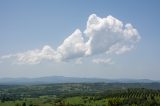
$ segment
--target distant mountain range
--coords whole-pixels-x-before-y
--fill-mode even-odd
[[[21,84],[19,85],[28,84],[47,84],[62,83],[99,83],[97,82],[106,83],[150,83],[159,82],[160,84],[160,81],[151,80],[147,79],[110,79],[94,78],[80,78],[72,77],[56,76],[50,76],[48,77],[31,78],[1,78],[0,81],[0,85],[7,84]]]

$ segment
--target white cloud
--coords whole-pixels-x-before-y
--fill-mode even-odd
[[[138,41],[139,41],[140,37],[137,31],[131,24],[126,24],[124,27],[123,22],[122,22],[115,18],[111,16],[105,17],[107,18],[102,18],[98,17],[94,14],[91,14],[87,22],[87,27],[85,31],[84,32],[89,39],[86,43],[87,47],[86,55],[97,54],[107,52],[117,53],[121,52],[122,53],[129,51],[129,49],[132,49],[134,44]],[[113,49],[114,47],[114,51]]]
[[[63,60],[76,58],[84,56],[85,51],[85,47],[84,38],[82,36],[82,32],[78,29],[76,30],[74,30],[76,31],[72,33],[69,37],[65,39],[63,43],[57,48],[57,52],[61,54],[62,56],[62,58]]]
[[[46,45],[41,49],[37,49],[28,51],[23,53],[19,53],[11,55],[5,55],[0,58],[3,59],[8,59],[13,58],[15,59],[16,57],[16,61],[20,64],[22,63],[23,65],[24,63],[31,64],[37,64],[44,60],[50,60],[59,61],[58,58],[59,60],[61,56],[54,50],[50,47],[51,46]]]
[[[82,64],[82,58],[77,58],[79,59],[76,59],[75,63],[78,64]]]
[[[75,30],[70,36],[66,38],[60,46],[55,49],[54,49],[47,45],[45,46],[41,49],[31,50],[26,52],[2,56],[1,59],[6,59],[13,58],[17,61],[21,63],[37,64],[38,63],[45,60],[49,60],[57,62],[65,61],[73,59],[77,59],[77,64],[78,63],[81,63],[83,58],[89,56],[100,54],[107,54],[105,55],[112,54],[121,54],[130,51],[134,48],[134,46],[140,39],[140,35],[139,35],[137,30],[129,23],[125,24],[121,21],[114,17],[110,15],[104,18],[99,17],[94,14],[90,15],[87,22],[86,28],[83,33],[78,29]],[[98,64],[103,63],[110,63],[112,59],[106,59],[108,60],[102,59],[94,59],[93,62]],[[86,39],[84,42],[84,38]]]
[[[112,60],[110,58],[106,59],[96,58],[98,59],[93,59],[92,62],[98,64],[113,64]]]

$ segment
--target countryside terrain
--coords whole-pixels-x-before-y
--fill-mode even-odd
[[[156,82],[148,83],[99,83],[95,82],[97,83],[65,83],[43,84],[28,84],[24,85],[6,84],[0,85],[0,106],[160,106],[160,83]]]

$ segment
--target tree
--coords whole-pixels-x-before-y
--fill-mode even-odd
[[[23,101],[22,106],[26,106],[26,103],[24,102]]]

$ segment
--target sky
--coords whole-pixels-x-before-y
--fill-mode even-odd
[[[84,77],[104,78],[117,79],[121,78],[146,79],[160,80],[160,46],[160,29],[160,12],[159,14],[160,6],[160,0],[146,0],[136,1],[123,0],[119,1],[115,0],[68,0],[70,1],[59,0],[0,0],[0,78],[9,77],[31,77],[54,76]]]

